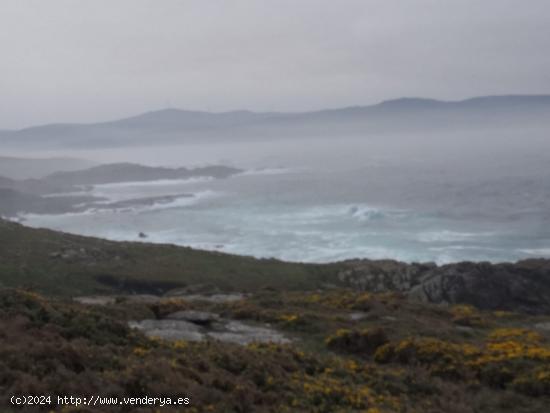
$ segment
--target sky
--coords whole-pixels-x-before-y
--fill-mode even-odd
[[[473,96],[500,94],[550,94],[550,2],[546,0],[391,0],[86,0],[0,0],[0,129],[11,129],[56,122],[91,122],[109,120],[167,107],[195,110],[222,111],[245,109],[260,111],[303,111],[346,106],[372,104],[387,99],[409,96],[456,100]]]

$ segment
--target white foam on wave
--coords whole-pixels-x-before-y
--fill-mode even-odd
[[[450,245],[452,246],[434,247],[427,248],[431,251],[439,252],[452,251],[463,251],[467,250],[482,251],[489,251],[498,252],[503,251],[502,249],[490,247],[486,247],[475,245],[469,245],[471,246],[463,245]]]
[[[469,241],[473,240],[477,238],[488,237],[494,236],[496,234],[489,232],[478,233],[468,232],[462,232],[447,230],[441,230],[437,231],[431,231],[423,232],[419,233],[416,237],[418,241],[426,243],[443,242],[460,242]]]
[[[550,256],[550,247],[546,248],[542,248],[522,249],[517,250],[522,253],[535,256],[541,256],[545,257]]]
[[[287,223],[294,222],[298,224],[317,224],[329,222],[335,222],[348,219],[352,219],[361,222],[380,220],[390,217],[393,218],[398,218],[407,213],[405,211],[380,208],[365,204],[330,204],[328,205],[311,207],[300,210],[282,214],[278,214],[277,219]]]
[[[106,199],[95,203],[100,204],[106,204],[119,201],[127,201],[142,198],[149,196],[158,196],[169,195],[174,192],[176,186],[186,186],[199,183],[205,183],[215,179],[211,177],[195,177],[187,179],[165,180],[130,182],[106,184],[97,185],[93,186],[90,195]]]
[[[177,185],[188,184],[192,184],[197,183],[208,182],[213,180],[216,178],[209,176],[198,176],[196,177],[181,179],[163,179],[147,181],[134,181],[99,184],[93,185],[93,189],[105,189],[129,187],[157,186]]]
[[[152,211],[185,207],[197,204],[204,200],[216,198],[221,196],[224,194],[222,192],[209,190],[205,190],[199,192],[193,193],[192,196],[186,196],[178,197],[173,200],[166,202],[158,202],[150,206],[142,208],[140,212],[147,211]]]
[[[207,190],[175,198],[168,201],[162,201],[156,202],[150,205],[140,205],[117,208],[97,208],[91,207],[85,210],[77,212],[72,212],[56,214],[42,214],[30,213],[18,214],[21,220],[32,222],[43,222],[51,219],[68,218],[89,216],[105,214],[122,213],[132,213],[136,214],[161,210],[186,207],[195,205],[204,200],[222,196],[223,192]]]
[[[51,219],[66,218],[70,218],[84,216],[90,216],[95,214],[97,212],[93,209],[87,209],[87,210],[76,212],[70,212],[54,214],[49,214],[27,213],[19,213],[18,216],[21,221],[28,222],[45,221]]]
[[[287,174],[301,171],[303,169],[291,168],[285,168],[282,167],[278,168],[266,168],[254,169],[246,170],[235,175],[236,176],[240,176],[261,175],[276,175]]]
[[[348,214],[362,222],[365,221],[369,221],[373,220],[382,219],[386,217],[386,212],[381,210],[381,209],[366,205],[353,205],[348,208]]]
[[[139,198],[140,188],[143,188],[144,194],[147,193],[147,188],[168,187],[179,185],[187,185],[210,182],[216,178],[205,176],[201,176],[184,179],[166,179],[150,181],[134,181],[92,185],[93,186],[79,186],[83,190],[63,193],[54,193],[43,195],[44,198],[75,197],[88,196],[100,197],[105,199],[95,201],[94,204],[108,204],[112,202],[129,200]],[[130,191],[120,191],[124,189],[132,190]]]
[[[92,194],[88,191],[75,191],[73,192],[65,192],[57,193],[45,194],[41,196],[44,198],[49,198],[70,197],[91,196]]]
[[[395,259],[401,261],[406,261],[411,259],[405,252],[395,249],[378,246],[357,246],[349,245],[338,248],[318,246],[305,251],[287,252],[282,254],[282,259],[295,262],[328,263],[352,259],[359,257],[367,257],[370,259]]]
[[[182,208],[198,204],[199,203],[204,200],[222,196],[222,193],[218,191],[204,190],[206,191],[200,191],[192,194],[179,196],[167,201],[165,200],[160,200],[150,205],[140,205],[108,209],[98,209],[97,212],[102,213],[106,211],[111,212],[118,212],[116,213],[128,212],[136,214],[162,210]]]
[[[315,245],[301,245],[301,249],[291,248],[275,248],[264,240],[256,238],[250,238],[249,240],[235,239],[230,242],[198,242],[190,239],[180,240],[176,241],[176,244],[203,250],[218,251],[264,259],[270,259],[274,258],[290,262],[303,262],[318,263],[329,262],[349,258],[350,250],[336,250]],[[157,237],[154,242],[162,241]],[[286,245],[292,245],[295,243],[291,242]]]

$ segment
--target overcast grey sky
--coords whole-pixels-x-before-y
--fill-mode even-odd
[[[477,95],[519,93],[550,93],[550,0],[538,0],[213,0],[0,0],[0,128],[15,128],[50,122],[84,122],[111,119],[169,106],[190,109],[218,111],[238,109],[294,111],[373,103],[389,98],[412,96],[457,99]]]

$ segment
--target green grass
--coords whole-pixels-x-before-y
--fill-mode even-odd
[[[11,287],[28,287],[48,294],[63,295],[110,293],[126,290],[136,292],[159,292],[172,287],[196,284],[212,284],[224,291],[252,291],[267,287],[289,290],[299,290],[316,288],[327,282],[335,283],[338,265],[321,265],[288,263],[272,259],[260,259],[198,250],[170,245],[164,245],[129,242],[113,242],[95,238],[72,235],[44,229],[33,229],[0,220],[0,285]],[[55,254],[71,254],[75,256],[63,258]]]

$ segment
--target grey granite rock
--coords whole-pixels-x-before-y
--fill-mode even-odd
[[[254,342],[262,342],[260,343],[270,342],[282,344],[288,343],[291,341],[281,333],[275,330],[265,327],[261,327],[248,325],[241,322],[232,320],[225,324],[225,331],[215,331],[207,333],[209,337],[225,342],[231,342],[244,345]]]
[[[176,340],[199,341],[210,339],[244,345],[254,342],[260,342],[264,343],[269,342],[285,344],[291,342],[283,334],[273,329],[266,327],[249,325],[239,321],[219,319],[215,322],[201,326],[195,323],[185,320],[164,319],[160,320],[147,319],[149,320],[135,321],[129,322],[130,327],[142,331],[145,335],[166,340]]]
[[[232,293],[230,294],[219,294],[205,295],[199,294],[183,295],[173,296],[173,298],[178,298],[187,301],[202,301],[216,303],[223,303],[239,301],[247,297],[241,293]]]
[[[550,331],[550,322],[541,322],[543,323],[538,323],[534,325],[535,328],[541,330],[546,331]]]
[[[349,315],[349,319],[353,321],[358,321],[364,319],[366,316],[367,318],[367,313],[363,312],[354,312],[350,314]]]
[[[117,301],[115,296],[83,296],[81,297],[77,297],[73,298],[73,300],[81,304],[92,305],[106,305],[113,304]]]
[[[419,264],[415,263],[410,264],[389,260],[352,260],[342,263],[343,269],[338,272],[337,276],[340,282],[358,291],[387,292],[399,292],[407,296],[410,300],[442,304],[455,304],[459,303],[470,304],[482,309],[515,311],[536,314],[550,314],[550,260],[532,259],[511,263],[492,264],[487,262],[464,262],[438,266],[432,263]]]
[[[150,320],[134,321],[128,323],[130,327],[141,331],[149,337],[154,337],[166,340],[176,340],[199,341],[204,340],[204,335],[201,331],[200,327],[190,322],[181,320],[158,320],[148,319]]]

